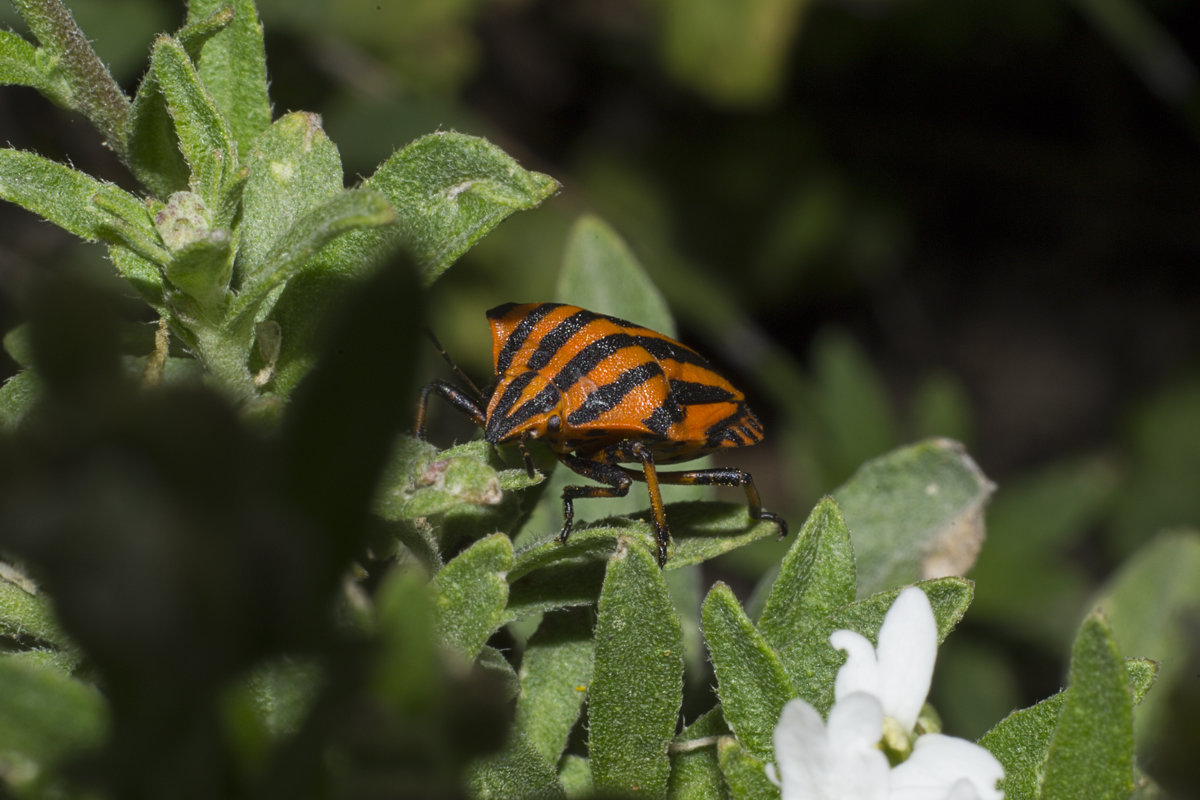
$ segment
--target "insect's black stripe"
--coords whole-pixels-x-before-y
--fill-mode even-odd
[[[497,376],[505,376],[511,367],[513,358],[524,344],[530,334],[543,318],[562,305],[557,303],[542,303],[528,313],[514,329],[496,358],[495,371]],[[491,319],[501,319],[513,304],[507,304],[490,310],[487,315]]]
[[[735,396],[724,388],[709,384],[679,380],[670,380],[671,394],[680,405],[692,405],[730,402],[734,400]]]
[[[657,434],[666,437],[672,424],[683,421],[684,414],[675,398],[669,395],[660,406],[656,408],[649,416],[642,421],[645,426]]]
[[[567,421],[571,425],[578,425],[593,421],[601,415],[617,406],[629,393],[655,376],[664,375],[661,367],[654,361],[643,363],[624,372],[615,380],[598,388],[589,395],[580,407],[569,415]]]
[[[706,429],[705,434],[709,446],[719,446],[721,441],[730,440],[736,445],[741,443],[732,432],[731,427],[736,423],[740,422],[742,417],[746,415],[745,406],[739,403],[734,412],[721,420],[711,425]]]
[[[520,375],[509,384],[488,417],[485,437],[488,441],[497,442],[501,440],[517,425],[527,420],[536,414],[550,409],[558,399],[558,392],[551,387],[547,387],[517,408],[513,408],[528,386],[538,375],[533,372],[527,372]]]
[[[633,347],[643,348],[658,360],[668,359],[693,364],[713,372],[711,367],[703,358],[691,351],[671,344],[668,340],[657,337],[632,335],[625,333],[614,333],[603,337],[587,345],[569,359],[553,378],[553,383],[565,392],[581,379],[589,374],[602,361],[620,350]]]
[[[566,345],[584,326],[602,317],[601,315],[585,310],[580,310],[561,321],[551,330],[541,337],[534,352],[527,363],[527,368],[533,370],[540,370],[548,364],[562,347]]]
[[[761,437],[744,424],[739,424],[736,429],[746,442],[754,442],[756,441]]]
[[[697,353],[662,336],[649,336],[643,335],[636,337],[638,345],[650,352],[656,359],[663,360],[668,359],[697,366],[712,372],[717,373],[707,360]]]

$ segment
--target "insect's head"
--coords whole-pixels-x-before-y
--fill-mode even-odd
[[[510,443],[521,439],[554,437],[563,427],[565,418],[561,390],[548,378],[537,371],[526,371],[502,377],[492,394],[486,416],[485,439],[493,444]]]

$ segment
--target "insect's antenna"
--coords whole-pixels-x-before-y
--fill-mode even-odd
[[[472,391],[476,399],[483,403],[485,398],[483,394],[470,378],[458,366],[453,360],[429,327],[425,327],[424,331],[440,354],[458,379]]]

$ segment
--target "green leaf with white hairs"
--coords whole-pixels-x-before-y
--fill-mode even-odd
[[[731,737],[722,737],[718,744],[718,759],[732,800],[761,800],[778,796],[779,791],[768,779],[765,770],[766,762],[750,753],[738,740]]]
[[[532,800],[564,800],[567,796],[552,765],[543,758],[528,738],[521,731],[514,731],[505,746],[500,752],[479,761],[468,769],[467,782],[471,796],[476,800],[510,800],[517,798]]]
[[[1072,688],[1068,688],[1049,697],[1032,706],[1012,712],[982,737],[978,742],[995,755],[1004,768],[1005,775],[1002,787],[1008,800],[1036,800],[1042,796],[1041,787],[1049,749]],[[1155,671],[1151,665],[1140,659],[1125,660],[1124,667],[1130,693],[1135,703],[1146,694],[1153,682]]]
[[[699,717],[676,737],[670,752],[671,774],[668,789],[668,797],[690,800],[728,800],[729,796],[718,758],[718,740],[722,737],[728,737],[729,731],[717,706]]]
[[[1059,716],[1043,769],[1040,797],[1050,800],[1085,797],[1097,800],[1122,800],[1129,797],[1134,787],[1132,703],[1127,670],[1106,620],[1097,611],[1085,620],[1073,645],[1069,677],[1070,690]]]
[[[767,761],[773,758],[773,733],[784,705],[795,696],[794,688],[779,658],[763,636],[755,627],[728,586],[717,582],[705,599],[702,612],[703,630],[717,680],[717,694],[720,699],[724,718],[742,745],[754,756]]]
[[[12,564],[0,561],[0,635],[16,640],[26,640],[54,646],[58,648],[71,647],[71,643],[61,629],[54,614],[49,597],[39,591],[31,579]]]
[[[567,797],[571,800],[582,800],[593,797],[593,786],[589,759],[580,756],[568,754],[562,760],[559,771],[559,777]]]
[[[682,633],[663,576],[648,548],[639,541],[624,537],[609,562],[598,605],[595,665],[589,700],[589,756],[596,792],[620,796],[635,792],[646,798],[665,797],[670,768],[667,749],[674,736],[682,698],[684,659]]]
[[[778,654],[796,690],[796,696],[803,698],[824,715],[834,703],[833,689],[836,675],[846,656],[832,647],[828,639],[835,630],[852,630],[875,642],[885,615],[902,589],[895,588],[847,605],[816,621],[802,634],[779,646]],[[917,583],[929,599],[937,625],[940,644],[962,617],[970,603],[974,584],[962,578],[949,577]]]
[[[156,239],[147,209],[141,201],[112,184],[100,181],[82,172],[32,153],[11,149],[0,149],[0,197],[43,217],[48,221],[85,240],[124,244],[124,239],[119,233],[120,223],[135,227],[140,235]]]
[[[517,702],[515,723],[516,729],[522,732],[547,763],[556,764],[566,747],[569,735],[579,716],[592,678],[594,649],[592,638],[593,618],[589,609],[576,609],[546,615],[526,646],[520,669],[521,692]]]
[[[180,150],[190,170],[189,187],[203,198],[214,217],[214,226],[228,225],[231,220],[229,197],[238,179],[239,164],[237,146],[232,132],[212,96],[208,93],[183,45],[172,37],[164,35],[158,38],[152,51],[151,66],[173,122]]]
[[[672,533],[672,543],[664,570],[676,569],[700,563],[760,539],[777,534],[778,528],[773,522],[750,519],[744,503],[692,502],[673,503],[665,508]],[[552,534],[520,550],[514,571],[517,575],[584,555],[604,556],[611,552],[621,537],[635,537],[649,547],[655,547],[653,527],[646,511],[633,518],[611,519],[597,525],[574,527],[566,544],[560,544]]]
[[[160,198],[165,198],[188,187],[190,170],[181,152],[175,126],[167,107],[155,70],[148,70],[136,92],[131,108],[128,134],[129,166],[141,182]],[[234,15],[231,7],[223,7],[210,16],[194,19],[177,32],[176,38],[194,62],[204,44],[233,21]],[[191,5],[191,12],[195,17],[195,4]]]
[[[55,61],[43,51],[13,31],[3,30],[0,34],[0,84],[22,85],[34,88],[57,105],[70,108],[74,91],[61,71],[53,69]]]
[[[849,532],[836,501],[827,496],[817,504],[784,557],[777,576],[767,597],[758,626],[767,642],[778,648],[793,640],[817,621],[853,601],[855,596],[855,567]]]
[[[266,265],[267,260],[279,241],[304,215],[343,192],[342,164],[338,150],[322,129],[320,116],[310,113],[296,112],[282,116],[257,138],[246,159],[249,173],[242,197],[243,219],[241,236],[242,242],[237,265],[243,281],[252,280]]]
[[[858,578],[858,595],[862,597],[887,587],[927,578],[965,574],[975,560],[984,539],[983,508],[994,487],[958,442],[935,439],[898,449],[862,465],[852,478],[833,493],[851,533]]]
[[[510,214],[535,207],[558,189],[558,182],[549,176],[523,169],[511,157],[484,139],[451,132],[441,132],[422,137],[394,154],[367,180],[365,185],[389,198],[398,215],[398,225],[357,243],[369,251],[380,251],[397,244],[409,250],[418,262],[426,286],[436,280],[452,263]]]
[[[6,380],[0,387],[0,430],[13,431],[19,426],[36,404],[42,395],[41,381],[32,369],[24,369]]]
[[[502,534],[495,534],[478,541],[446,564],[433,579],[435,625],[443,642],[468,660],[474,659],[491,634],[501,625],[508,594],[507,572],[511,569],[513,554],[510,540]]]
[[[204,40],[195,59],[200,77],[226,121],[242,155],[247,154],[253,141],[271,123],[271,106],[269,98],[263,31],[253,0],[188,0],[188,24],[195,27],[210,26],[226,6],[233,7],[233,18]]]
[[[601,218],[591,215],[583,215],[573,224],[568,235],[565,255],[559,274],[555,298],[560,302],[578,305],[597,312],[626,319],[670,336],[676,336],[675,322],[663,296],[618,233]]]
[[[302,215],[277,240],[258,271],[248,276],[230,310],[231,325],[238,327],[257,321],[267,314],[286,282],[304,267],[319,250],[333,239],[349,231],[389,225],[396,217],[388,201],[376,192],[358,189],[344,190]]]

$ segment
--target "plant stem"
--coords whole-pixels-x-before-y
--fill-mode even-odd
[[[13,0],[14,5],[42,47],[60,62],[63,75],[71,89],[72,107],[84,114],[102,133],[107,144],[123,161],[127,160],[126,134],[131,103],[96,53],[64,4],[59,0]]]

